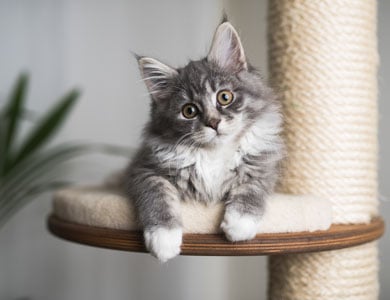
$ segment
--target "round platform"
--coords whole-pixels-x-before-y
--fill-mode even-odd
[[[181,255],[239,256],[254,255],[274,255],[313,252],[338,249],[350,247],[366,243],[379,238],[384,232],[384,223],[382,218],[378,217],[373,219],[371,223],[367,224],[341,225],[332,225],[330,229],[325,231],[290,233],[258,234],[255,239],[250,241],[233,243],[227,241],[223,234],[184,234]],[[147,252],[144,246],[142,233],[138,231],[129,231],[88,226],[69,222],[52,215],[48,219],[48,228],[54,235],[67,240],[87,245],[118,250],[138,252]]]

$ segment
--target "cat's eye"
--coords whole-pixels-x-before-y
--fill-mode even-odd
[[[189,103],[187,104],[185,104],[182,108],[182,113],[185,118],[190,119],[194,118],[198,113],[198,109],[196,105]]]
[[[232,92],[228,90],[220,90],[217,95],[217,99],[218,103],[222,106],[226,106],[232,103],[233,99],[234,101],[234,96]]]

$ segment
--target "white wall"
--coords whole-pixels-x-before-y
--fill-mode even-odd
[[[32,76],[29,107],[38,111],[44,110],[61,94],[73,86],[82,87],[83,95],[59,139],[96,141],[135,146],[148,113],[148,99],[135,62],[129,50],[157,57],[173,65],[182,65],[190,58],[198,58],[206,53],[214,30],[220,19],[223,5],[240,33],[247,53],[254,64],[264,69],[266,64],[265,21],[265,0],[252,1],[218,0],[183,1],[178,0],[160,1],[125,0],[121,1],[65,0],[0,0],[0,100],[4,97],[20,70],[29,70]],[[147,255],[99,249],[62,241],[50,235],[45,228],[44,218],[50,210],[50,198],[46,196],[27,206],[0,231],[0,299],[24,299],[55,300],[156,299],[265,299],[266,279],[265,257],[228,258],[224,257],[179,257],[162,266]],[[384,154],[389,153],[390,139],[385,129],[390,125],[386,113],[390,111],[386,96],[390,96],[390,91],[385,82],[389,75],[390,41],[386,32],[390,3],[382,0],[380,12],[382,66],[380,83],[382,91],[380,97],[382,119],[381,124],[381,190],[383,195],[390,195],[390,188],[384,181],[390,176],[389,159]],[[95,155],[72,164],[68,171],[69,177],[82,182],[95,182],[126,163],[122,160]],[[390,277],[390,260],[385,254],[390,247],[388,238],[382,242],[382,299],[390,298],[390,288],[383,283]],[[388,202],[382,204],[383,214],[390,218]]]

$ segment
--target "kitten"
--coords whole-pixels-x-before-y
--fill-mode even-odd
[[[268,195],[272,193],[277,177],[277,168],[282,155],[283,146],[280,136],[282,120],[279,107],[272,91],[264,82],[257,71],[247,62],[240,39],[236,31],[229,22],[224,22],[217,28],[208,56],[201,60],[189,62],[185,67],[175,69],[155,59],[147,57],[137,57],[141,73],[151,97],[151,110],[150,119],[145,128],[143,142],[126,172],[126,188],[128,195],[134,202],[140,222],[144,229],[145,244],[148,250],[161,261],[165,261],[179,254],[182,241],[182,234],[180,210],[180,201],[201,201],[206,203],[225,202],[225,213],[221,227],[229,241],[249,240],[255,237]]]

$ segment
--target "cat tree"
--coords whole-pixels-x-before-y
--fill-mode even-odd
[[[183,241],[182,254],[195,255],[270,255],[269,266],[269,298],[277,300],[284,299],[376,299],[378,295],[378,277],[377,245],[374,241],[383,234],[384,228],[383,220],[377,216],[377,69],[378,61],[376,31],[376,1],[334,0],[279,0],[269,2],[268,23],[270,75],[271,83],[282,97],[285,120],[285,135],[288,151],[285,171],[278,190],[289,195],[314,195],[328,199],[332,203],[333,225],[326,231],[326,220],[321,224],[309,219],[307,226],[295,227],[295,231],[306,229],[323,231],[279,233],[259,233],[253,241],[230,244],[223,235],[215,232],[222,213],[222,206],[207,210],[188,206],[185,210],[189,220],[201,215],[210,222],[198,229],[195,224],[189,224]],[[132,212],[125,213],[127,202],[112,186],[97,188],[78,188],[61,191],[55,195],[54,211],[49,220],[49,229],[55,234],[66,239],[90,245],[130,251],[145,251],[142,235],[137,229]],[[312,206],[316,196],[306,203],[301,196],[283,196],[289,204],[308,216],[313,212],[302,209]],[[327,208],[318,202],[313,208],[323,212]],[[299,208],[302,203],[308,204]],[[114,214],[115,218],[107,217]]]

